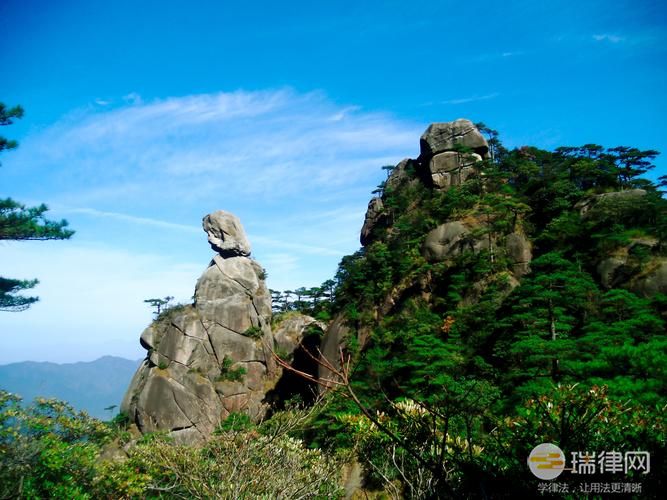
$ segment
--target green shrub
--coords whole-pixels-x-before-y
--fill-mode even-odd
[[[248,414],[237,412],[231,412],[226,419],[221,422],[214,432],[217,435],[227,432],[233,431],[234,432],[246,431],[254,427],[254,426]]]
[[[288,361],[292,359],[292,353],[291,353],[286,349],[280,347],[276,347],[274,350],[275,353],[280,359]]]
[[[77,412],[69,404],[52,399],[37,398],[33,404],[26,408],[21,405],[21,398],[0,389],[0,498],[24,497],[29,498],[88,498],[95,472],[95,461],[101,446],[111,439],[112,430],[109,425],[89,416],[84,412]]]
[[[95,498],[164,498],[191,498],[195,499],[228,498],[343,498],[343,490],[337,485],[341,461],[318,450],[307,449],[300,440],[289,437],[284,431],[267,436],[259,434],[253,427],[246,415],[232,414],[205,445],[178,445],[157,434],[150,442],[142,442],[129,450],[128,460],[104,464],[98,467],[92,492]]]
[[[180,304],[168,305],[166,306],[157,317],[155,321],[160,323],[165,322],[171,322],[177,314],[184,312],[188,308],[192,306],[190,304],[186,304],[178,303]]]
[[[216,379],[216,381],[235,381],[239,382],[243,380],[244,376],[247,374],[247,370],[243,367],[239,367],[233,368],[234,362],[230,357],[224,357],[222,361],[222,365],[220,371],[220,375]]]
[[[257,326],[251,326],[242,334],[246,336],[255,339],[261,339],[263,336],[263,332],[261,328]]]

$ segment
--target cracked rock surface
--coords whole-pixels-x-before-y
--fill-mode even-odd
[[[436,155],[448,151],[454,151],[459,147],[465,147],[470,149],[475,153],[485,158],[489,150],[487,142],[477,128],[470,120],[464,119],[459,119],[452,122],[438,123],[434,123],[429,126],[420,138],[420,150],[422,159],[426,162]]]
[[[226,212],[219,211],[204,217],[203,225],[213,249],[218,252],[197,282],[193,304],[174,307],[162,313],[141,335],[141,344],[149,352],[133,378],[120,407],[143,432],[168,431],[177,442],[191,443],[203,440],[232,412],[244,412],[256,421],[266,413],[265,393],[275,386],[279,374],[270,352],[274,342],[270,327],[271,313],[270,295],[264,282],[262,266],[249,258],[250,246],[238,218]]]

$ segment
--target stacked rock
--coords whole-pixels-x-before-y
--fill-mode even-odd
[[[422,164],[427,165],[434,188],[446,189],[454,185],[460,185],[475,171],[474,164],[487,157],[489,150],[487,142],[480,132],[471,121],[464,119],[459,119],[452,122],[431,124],[420,138],[420,160]]]
[[[141,345],[149,351],[126,392],[121,408],[143,433],[164,429],[180,442],[195,442],[206,438],[227,415],[241,410],[257,421],[266,412],[265,394],[276,385],[278,375],[271,353],[273,342],[270,325],[271,315],[271,298],[264,281],[264,271],[258,263],[249,258],[251,249],[239,218],[227,212],[219,211],[203,217],[203,226],[212,247],[217,253],[196,284],[194,304],[172,308],[161,314],[141,335]]]

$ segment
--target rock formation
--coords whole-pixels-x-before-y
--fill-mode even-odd
[[[488,155],[489,148],[486,140],[471,121],[464,119],[459,119],[453,122],[431,124],[420,138],[420,162],[427,167],[433,186],[440,189],[445,189],[455,185],[460,185],[468,178],[475,173],[474,165]]]
[[[530,242],[522,233],[513,232],[506,235],[498,236],[488,234],[485,224],[473,219],[473,221],[452,221],[440,225],[428,233],[424,245],[424,256],[428,261],[433,262],[447,261],[467,250],[475,252],[491,249],[495,252],[501,252],[507,257],[513,274],[518,277],[522,276],[529,271],[529,265],[532,258],[532,246]]]
[[[470,120],[459,119],[452,122],[431,124],[420,137],[420,156],[415,159],[404,159],[394,167],[386,181],[381,196],[370,199],[360,237],[361,246],[368,246],[378,239],[382,240],[393,231],[388,214],[388,198],[401,190],[420,184],[424,188],[444,193],[454,186],[458,186],[475,176],[482,175],[480,162],[489,158],[489,147],[485,138]],[[519,217],[512,225],[513,229],[505,234],[497,234],[489,229],[488,216],[472,209],[465,218],[445,221],[426,235],[422,251],[424,257],[429,263],[453,262],[456,257],[468,250],[475,252],[488,251],[495,256],[502,256],[508,264],[508,271],[472,284],[462,299],[461,305],[473,304],[494,280],[507,282],[504,293],[508,293],[519,283],[519,279],[530,271],[530,263],[532,259],[532,245],[521,228],[522,222]],[[327,330],[321,345],[322,354],[338,367],[339,349],[345,347],[346,339],[355,329],[351,328],[343,312],[334,317]],[[426,278],[420,278],[423,282],[404,280],[392,288],[374,314],[374,318],[379,318],[390,312],[407,293],[420,293],[426,297],[433,285]],[[356,326],[356,344],[364,346],[370,335],[369,330]],[[319,376],[322,387],[326,387],[325,380],[333,376],[325,367],[320,367]]]
[[[250,258],[251,248],[239,219],[221,210],[203,218],[203,227],[216,254],[197,282],[193,304],[173,308],[160,315],[141,335],[141,343],[149,352],[132,380],[121,407],[142,432],[165,430],[183,443],[205,439],[230,412],[243,411],[255,420],[262,418],[270,407],[279,408],[284,401],[297,395],[307,402],[317,394],[315,383],[276,367],[270,351],[274,350],[297,370],[318,379],[323,393],[335,374],[313,360],[318,351],[336,367],[339,363],[339,354],[353,339],[355,348],[363,348],[372,334],[372,328],[350,319],[345,311],[337,312],[328,326],[300,313],[288,312],[271,329],[271,301],[261,266]],[[403,160],[391,170],[381,195],[370,200],[360,236],[362,246],[373,245],[376,240],[392,243],[391,238],[400,238],[401,226],[391,227],[398,214],[392,212],[400,201],[404,214],[420,216],[419,196],[434,204],[452,194],[451,190],[477,175],[481,182],[468,185],[484,192],[486,188],[480,162],[488,158],[489,148],[483,136],[469,120],[460,119],[453,122],[431,124],[421,137],[419,158]],[[411,249],[432,268],[446,268],[465,252],[487,252],[490,263],[500,262],[502,267],[469,284],[458,304],[464,307],[476,304],[491,285],[504,298],[530,270],[532,246],[525,233],[523,215],[516,213],[508,224],[494,224],[507,214],[486,212],[479,202],[458,213],[448,212],[430,223],[421,248]],[[645,296],[667,292],[667,260],[659,250],[659,242],[647,236],[634,238],[627,246],[600,257],[594,264],[603,288],[622,286]],[[407,298],[418,297],[432,306],[440,290],[437,275],[429,270],[417,275],[400,276],[371,310],[364,312],[376,322],[396,311]],[[584,221],[609,205],[632,204],[646,196],[646,191],[637,189],[589,196],[575,206]]]
[[[420,156],[416,159],[404,159],[393,168],[385,183],[385,193],[399,189],[402,184],[421,181],[430,187],[440,190],[446,190],[452,186],[458,186],[479,173],[477,164],[488,157],[489,149],[487,141],[471,121],[464,119],[459,119],[452,122],[431,124],[422,135],[420,141]],[[373,230],[385,225],[387,221],[383,197],[374,197],[369,203],[360,236],[362,247],[373,242]],[[413,169],[410,174],[408,169]]]
[[[360,237],[360,241],[362,245],[368,244],[372,238],[372,232],[375,227],[379,225],[384,218],[384,206],[381,198],[375,197],[371,199],[368,205],[364,223],[361,230]]]
[[[210,244],[217,253],[197,282],[194,304],[176,307],[162,313],[141,335],[141,344],[149,352],[132,380],[120,408],[144,432],[166,430],[180,442],[193,442],[206,438],[230,412],[243,411],[256,420],[266,413],[265,394],[277,384],[279,374],[270,351],[274,345],[270,327],[271,313],[270,295],[264,282],[264,271],[258,263],[249,258],[250,246],[239,219],[230,213],[219,211],[205,217],[202,223]]]
[[[328,325],[309,316],[294,312],[289,312],[281,317],[273,328],[276,353],[284,360],[290,363],[293,368],[314,378],[318,377],[318,365],[316,361],[324,333]],[[317,383],[309,381],[287,369],[282,374],[274,389],[267,396],[267,400],[277,408],[281,408],[285,401],[298,397],[302,402],[309,403],[314,401],[318,393]]]
[[[600,255],[595,269],[601,284],[605,289],[616,288],[625,288],[640,296],[650,297],[658,293],[667,294],[667,258],[661,254],[659,240],[651,236],[641,236],[639,237],[630,237],[628,243],[615,248],[613,252]],[[575,206],[584,221],[598,216],[606,211],[612,213],[620,213],[627,210],[641,210],[642,203],[646,203],[647,191],[643,189],[631,189],[627,190],[611,192],[588,196],[580,201]]]
[[[477,154],[484,156],[488,155],[489,148],[486,140],[472,122],[466,119],[458,119],[452,122],[438,123],[434,123],[429,126],[420,138],[420,145],[421,157],[426,161],[438,154],[443,152],[455,150],[457,146],[462,146],[470,149]]]

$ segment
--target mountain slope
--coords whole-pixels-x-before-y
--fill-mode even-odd
[[[97,418],[108,419],[111,413],[103,409],[112,405],[119,405],[125,390],[139,362],[112,356],[105,356],[93,361],[62,364],[27,361],[0,366],[0,388],[21,395],[27,404],[37,397],[51,397],[66,401],[79,410],[84,410]]]

